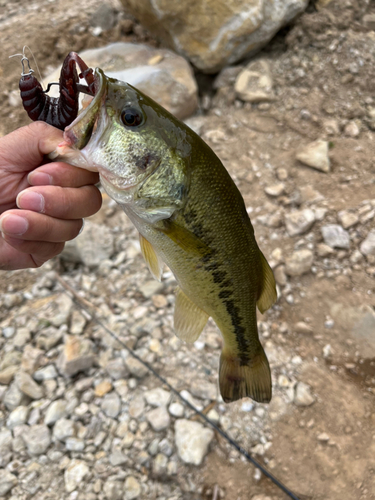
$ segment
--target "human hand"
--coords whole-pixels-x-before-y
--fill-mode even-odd
[[[45,262],[58,254],[63,250],[65,242],[75,238],[83,227],[83,218],[95,214],[101,207],[101,196],[99,190],[93,185],[99,181],[98,174],[91,172],[60,162],[42,164],[44,155],[50,153],[62,140],[62,132],[43,122],[34,122],[0,138],[0,270],[10,270],[39,267]]]

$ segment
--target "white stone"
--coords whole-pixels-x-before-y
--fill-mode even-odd
[[[128,476],[125,481],[124,487],[125,491],[125,500],[133,500],[139,497],[141,493],[141,486],[137,479],[132,476]]]
[[[329,246],[333,248],[337,248],[348,249],[350,246],[350,237],[348,232],[343,229],[340,225],[332,224],[327,224],[321,228],[322,235],[325,243]]]
[[[178,418],[183,416],[184,414],[184,406],[177,402],[173,402],[169,407],[169,413],[173,416]]]
[[[197,465],[201,464],[206,453],[207,455],[208,447],[214,436],[214,432],[210,429],[204,427],[201,423],[183,419],[180,419],[175,422],[175,441],[180,458],[186,463]]]
[[[155,388],[144,393],[144,396],[148,404],[155,407],[166,406],[167,406],[170,401],[171,397],[171,393],[168,391],[164,390],[161,388]]]
[[[307,145],[299,150],[296,155],[296,159],[306,165],[326,173],[330,172],[330,162],[328,154],[329,146],[327,141],[318,140]]]
[[[273,83],[269,63],[266,61],[260,59],[256,61],[253,61],[239,73],[236,79],[234,87],[237,97],[244,101],[251,102],[271,101],[275,99],[272,89]]]
[[[28,431],[22,434],[22,438],[25,443],[28,452],[30,456],[40,455],[46,452],[51,442],[51,437],[49,428],[45,425],[35,425],[30,427]]]
[[[207,399],[213,401],[217,399],[218,394],[218,390],[216,384],[211,383],[205,380],[200,380],[194,379],[190,387],[191,393],[195,396],[201,399]]]
[[[304,274],[310,272],[312,266],[313,260],[313,254],[310,250],[306,249],[302,249],[293,253],[291,256],[286,259],[286,264],[285,269],[286,273],[290,276],[299,276]]]
[[[7,420],[7,427],[11,429],[18,426],[26,423],[28,416],[29,412],[29,408],[26,406],[20,406],[11,412]]]
[[[118,415],[121,409],[121,402],[119,397],[115,392],[111,392],[111,393],[105,395],[102,401],[101,406],[102,409],[107,416],[112,418],[116,418]]]
[[[52,402],[48,408],[45,416],[44,423],[47,425],[52,425],[58,420],[66,416],[66,412],[67,402],[64,400],[60,399]]]
[[[311,228],[315,221],[315,213],[310,209],[305,209],[303,210],[299,210],[285,215],[285,223],[287,231],[289,236],[293,236],[300,235],[306,232]]]
[[[306,384],[302,382],[298,382],[295,388],[294,399],[294,405],[303,407],[312,405],[315,401],[314,397],[311,393],[311,391],[310,387]]]
[[[75,434],[75,425],[73,421],[68,419],[62,418],[56,422],[53,428],[53,434],[54,438],[59,440],[60,441],[64,441]]]
[[[65,486],[66,492],[70,493],[76,489],[80,485],[82,481],[89,472],[89,468],[85,462],[81,460],[74,459],[70,463],[66,469],[64,474]]]
[[[0,469],[0,496],[2,497],[6,495],[17,483],[17,477],[12,474],[6,470],[2,469]]]
[[[371,230],[368,234],[364,241],[362,242],[360,246],[360,250],[363,255],[375,255],[375,230]]]
[[[32,378],[28,373],[20,371],[16,374],[15,381],[20,391],[27,396],[35,400],[43,398],[43,390]]]
[[[170,417],[167,409],[163,406],[156,408],[147,413],[146,417],[148,421],[154,430],[158,432],[165,429],[169,426],[170,422]]]

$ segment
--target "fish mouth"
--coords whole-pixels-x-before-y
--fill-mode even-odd
[[[132,179],[124,178],[120,177],[106,169],[102,167],[99,170],[101,180],[115,188],[120,191],[129,191],[137,186],[136,178]]]
[[[96,68],[94,72],[94,96],[90,103],[85,107],[71,124],[64,129],[64,138],[66,143],[78,150],[82,150],[89,142],[96,127],[104,99],[105,100],[107,92],[107,88],[105,76],[100,68]]]

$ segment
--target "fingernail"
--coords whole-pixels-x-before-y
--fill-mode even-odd
[[[6,234],[11,235],[19,236],[24,234],[27,230],[29,226],[28,221],[24,218],[17,215],[12,214],[8,214],[3,216],[0,220],[0,231]]]
[[[52,185],[52,176],[46,173],[42,172],[31,172],[28,176],[28,180],[29,184],[37,186],[38,185]]]
[[[27,190],[20,193],[17,197],[16,201],[18,208],[27,210],[31,210],[36,212],[43,213],[45,206],[45,200],[43,196],[39,193],[32,191]]]
[[[78,235],[81,234],[84,228],[85,224],[85,219],[82,219],[82,226],[78,234]]]

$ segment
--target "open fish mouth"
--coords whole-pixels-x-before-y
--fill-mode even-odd
[[[98,68],[96,68],[94,73],[95,87],[94,96],[90,103],[85,107],[77,117],[64,131],[64,139],[67,145],[79,150],[83,149],[89,141],[96,127],[101,108],[107,92],[107,87],[104,73]]]

